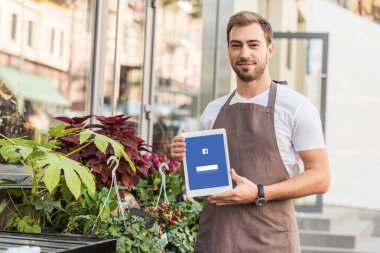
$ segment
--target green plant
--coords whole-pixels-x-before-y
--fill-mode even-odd
[[[189,229],[189,228],[183,226],[179,226],[167,232],[168,244],[165,248],[167,253],[171,252],[176,253],[180,252],[183,253],[189,253],[194,252],[195,237],[194,236]]]
[[[76,205],[70,206],[67,212],[68,216],[65,224],[67,224],[64,230],[67,233],[79,233],[92,236],[110,238],[117,238],[117,252],[160,252],[164,245],[161,244],[158,238],[158,232],[148,230],[145,226],[146,220],[143,218],[139,217],[132,219],[125,219],[121,216],[114,216],[110,213],[117,207],[117,201],[113,198],[116,193],[114,187],[110,190],[103,188],[100,192],[92,196],[85,194],[81,197]],[[99,212],[103,206],[105,207],[99,215]],[[72,212],[71,208],[76,210],[76,212]],[[108,194],[111,198],[107,199]]]
[[[96,217],[89,215],[83,215],[79,216],[72,218],[68,226],[72,229],[82,229],[84,235],[89,235],[91,228],[95,225],[92,236],[106,238],[117,238],[117,253],[132,252],[161,252],[162,245],[160,243],[156,233],[152,232],[145,228],[145,220],[141,218],[133,221],[128,220],[126,221],[126,226],[124,226],[124,219],[121,217],[112,217],[96,221]]]
[[[172,206],[174,214],[179,211],[176,216],[179,221],[176,226],[174,226],[169,230],[167,232],[168,243],[165,248],[167,253],[172,252],[176,252],[187,253],[194,252],[195,243],[195,239],[197,234],[200,215],[202,209],[202,205],[197,202],[179,202]]]
[[[119,167],[116,174],[117,181],[123,182],[126,187],[130,189],[138,185],[141,178],[147,176],[149,165],[142,157],[141,151],[148,152],[146,143],[136,135],[136,123],[130,120],[130,117],[120,115],[108,117],[88,115],[84,117],[79,118],[57,117],[57,119],[67,123],[66,129],[80,129],[86,131],[93,130],[92,133],[98,134],[120,143],[123,150],[127,155],[127,157],[123,156],[120,160]],[[88,140],[85,148],[78,150],[78,148],[81,144],[79,137],[75,135],[71,136],[59,136],[60,144],[59,146],[63,153],[69,154],[70,158],[83,164],[91,168],[93,173],[97,179],[97,188],[100,189],[105,186],[110,187],[112,179],[111,169],[107,164],[108,159],[115,153],[105,145],[103,150],[99,150],[95,142],[91,142],[91,138]],[[84,121],[94,116],[100,123],[98,124],[85,124]]]
[[[144,208],[144,210],[152,213],[156,218],[156,220],[164,234],[166,232],[168,243],[165,248],[169,252],[184,252],[188,253],[194,251],[196,233],[198,229],[199,218],[202,205],[197,202],[179,202],[175,204],[166,203],[160,204],[156,209],[156,206],[148,206]]]
[[[152,203],[156,203],[157,202],[159,187],[162,181],[162,177],[158,171],[159,168],[164,161],[168,166],[169,170],[166,170],[164,166],[162,169],[165,175],[166,179],[166,189],[168,200],[171,202],[178,202],[181,198],[181,194],[184,190],[182,186],[183,182],[182,178],[179,172],[179,162],[175,160],[169,159],[166,155],[161,153],[159,154],[151,153],[153,154],[146,154],[142,157],[150,164],[149,172],[146,178],[141,179],[139,185],[130,191],[137,197],[139,203],[144,206],[148,206]]]
[[[28,140],[21,138],[9,138],[1,134],[0,145],[0,155],[9,163],[14,163],[18,162],[24,165],[32,182],[32,186],[31,190],[26,190],[21,187],[7,190],[10,199],[11,207],[8,207],[9,211],[8,217],[10,221],[6,225],[7,229],[16,228],[23,231],[30,230],[29,227],[20,224],[29,224],[33,229],[37,226],[45,226],[48,221],[51,225],[53,217],[59,212],[61,207],[61,197],[65,198],[69,202],[73,196],[76,200],[85,193],[91,195],[95,195],[95,180],[89,168],[80,163],[69,158],[70,153],[64,154],[58,151],[59,139],[65,136],[76,136],[79,140],[79,147],[72,152],[78,152],[92,143],[103,155],[108,150],[112,150],[112,152],[119,160],[122,156],[128,163],[132,170],[135,170],[134,165],[126,154],[122,145],[118,142],[108,137],[90,130],[73,128],[66,129],[64,124],[49,128],[48,135],[39,142]],[[21,182],[12,182],[10,179],[2,184],[10,184],[19,185]],[[15,198],[22,198],[18,201],[14,201]]]
[[[95,182],[89,169],[81,164],[76,162],[59,152],[55,151],[57,143],[57,140],[49,140],[45,138],[40,142],[18,138],[8,138],[0,133],[0,136],[4,138],[0,140],[0,155],[9,163],[14,163],[19,162],[25,166],[32,182],[32,188],[31,193],[36,196],[37,194],[42,182],[52,194],[55,191],[60,179],[62,169],[68,188],[77,199],[80,193],[80,188],[82,183],[86,187],[90,194],[94,194],[95,190]]]

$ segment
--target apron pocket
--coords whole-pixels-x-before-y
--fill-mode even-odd
[[[243,252],[278,253],[290,253],[291,242],[290,237],[291,233],[289,227],[285,223],[266,214],[253,205],[246,205],[240,211],[240,217],[237,231],[235,248],[234,252],[245,253]]]

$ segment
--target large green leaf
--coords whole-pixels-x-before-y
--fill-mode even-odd
[[[77,128],[71,128],[65,129],[66,125],[65,124],[62,124],[55,126],[49,128],[48,133],[52,136],[56,138],[62,137],[63,136],[67,136],[77,131],[79,129]]]
[[[14,163],[18,161],[21,157],[21,155],[20,153],[15,150],[17,150],[15,145],[9,144],[11,145],[5,145],[0,148],[0,153],[1,155],[6,161],[10,163]]]
[[[86,186],[88,191],[91,196],[95,194],[95,182],[94,177],[89,168],[67,157],[63,156],[61,156],[62,162],[64,165],[65,175],[65,179],[67,183],[68,179],[66,176],[66,172],[70,169],[78,174],[81,180]],[[79,190],[80,192],[80,188],[79,186]],[[70,187],[69,188],[71,191]]]
[[[91,130],[86,129],[86,130],[80,132],[80,144],[82,144],[90,138],[93,133]]]
[[[0,154],[4,157],[7,162],[12,163],[19,161],[21,159],[27,162],[37,157],[42,156],[47,152],[51,151],[55,146],[53,142],[43,142],[39,143],[35,141],[27,140],[20,138],[11,138],[6,140],[4,139],[0,140]]]
[[[107,140],[108,137],[101,135],[97,135],[99,134],[95,135],[94,142],[97,148],[103,153],[105,153],[107,148],[109,144],[109,142]],[[116,150],[115,153],[116,155]]]
[[[49,165],[46,167],[43,178],[45,184],[49,192],[53,192],[55,188],[58,184],[60,179],[60,175],[61,169],[60,165],[61,159],[60,161],[59,157],[54,157],[51,159],[56,159],[56,161],[51,161]]]
[[[123,145],[119,142],[112,139],[104,135],[96,133],[88,129],[84,131],[86,136],[87,135],[91,133],[95,135],[94,142],[97,148],[103,153],[105,153],[108,146],[109,145],[111,145],[114,151],[115,156],[119,159],[120,159],[122,155],[129,164],[131,168],[135,173],[136,169],[136,168],[134,164],[129,157],[124,151],[124,149]]]
[[[60,175],[61,168],[64,172],[65,180],[67,186],[76,199],[78,199],[81,193],[81,181],[86,186],[89,193],[92,196],[95,192],[95,183],[94,178],[90,170],[86,167],[81,164],[62,155],[55,153],[47,153],[42,159],[38,161],[38,167],[46,167],[44,173],[43,181],[51,194],[55,188],[58,184]]]
[[[81,182],[78,176],[75,171],[71,168],[64,167],[64,172],[66,183],[68,187],[76,199],[78,199],[80,195]]]

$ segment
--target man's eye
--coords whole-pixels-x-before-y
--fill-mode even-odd
[[[238,44],[231,44],[232,49],[233,48],[237,48],[241,46]]]
[[[250,44],[249,47],[254,48],[258,46],[258,44]]]

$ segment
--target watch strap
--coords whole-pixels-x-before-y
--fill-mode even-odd
[[[257,185],[258,189],[258,198],[265,198],[264,187],[262,184],[259,184]]]

